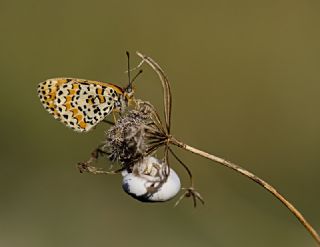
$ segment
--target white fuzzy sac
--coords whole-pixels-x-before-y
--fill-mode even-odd
[[[125,192],[137,199],[141,201],[148,202],[162,202],[167,201],[171,199],[180,191],[181,185],[180,180],[178,176],[175,171],[171,167],[170,169],[169,175],[164,183],[166,176],[166,170],[168,174],[169,167],[159,160],[152,156],[148,156],[141,161],[135,164],[132,170],[130,173],[126,170],[122,172],[123,179],[122,186]]]

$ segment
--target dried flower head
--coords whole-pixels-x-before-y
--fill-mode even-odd
[[[106,140],[101,149],[108,154],[109,160],[113,162],[120,162],[120,164],[126,168],[128,168],[154,151],[166,140],[166,136],[163,131],[156,112],[150,103],[141,101],[137,101],[136,108],[128,112],[117,120],[114,126],[111,127],[106,133]]]

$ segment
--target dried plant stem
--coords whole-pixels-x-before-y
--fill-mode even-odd
[[[312,236],[320,247],[320,237],[318,234],[310,224],[298,210],[283,196],[272,186],[263,180],[247,170],[231,162],[224,159],[211,154],[207,153],[196,148],[190,146],[182,142],[175,139],[176,138],[171,138],[169,142],[177,146],[193,153],[201,156],[234,170],[239,173],[247,177],[262,186],[284,204],[302,224]]]
[[[172,99],[169,80],[161,68],[154,60],[147,56],[137,51],[137,54],[142,60],[138,67],[139,67],[145,62],[157,73],[162,84],[164,93],[164,105],[167,135],[167,144],[171,143],[179,147],[196,154],[218,163],[232,169],[237,172],[249,178],[267,190],[285,205],[301,223],[312,236],[320,247],[320,238],[318,234],[314,229],[307,221],[299,211],[283,196],[272,186],[263,180],[252,173],[241,167],[233,163],[221,158],[205,152],[190,146],[178,140],[171,136],[170,132],[171,122],[171,117]],[[166,150],[169,151],[168,147]]]
[[[167,134],[170,134],[171,120],[172,99],[172,97],[170,85],[166,75],[159,65],[151,58],[137,51],[136,53],[141,59],[142,57],[142,61],[138,66],[138,67],[142,65],[144,61],[145,62],[157,73],[162,84],[164,93],[164,102],[165,118]]]

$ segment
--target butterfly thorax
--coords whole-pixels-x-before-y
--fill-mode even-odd
[[[113,111],[120,112],[120,113],[124,113],[125,110],[128,106],[128,99],[123,95],[125,94],[120,94],[118,95],[118,99],[119,100],[115,101]]]

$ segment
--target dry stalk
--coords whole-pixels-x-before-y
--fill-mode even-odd
[[[300,212],[282,195],[272,186],[268,183],[251,172],[231,162],[188,145],[174,138],[170,133],[171,111],[172,103],[172,99],[169,81],[168,80],[164,72],[158,64],[154,60],[147,56],[137,51],[137,55],[142,59],[141,65],[145,62],[157,73],[159,77],[163,87],[164,93],[164,97],[165,117],[167,133],[167,144],[172,144],[177,146],[183,149],[191,152],[200,156],[216,162],[235,171],[252,180],[261,186],[269,192],[285,205],[288,209],[300,222],[311,235],[315,240],[320,247],[320,237],[316,231]]]
[[[151,58],[146,56],[139,52],[137,52],[137,55],[142,58],[142,62],[147,62],[150,67],[157,73],[162,84],[164,92],[164,102],[165,120],[166,124],[167,134],[170,134],[171,118],[172,98],[171,90],[169,82],[164,72],[158,64]],[[141,62],[139,66],[143,65],[142,64]]]
[[[182,142],[175,139],[176,138],[171,138],[169,142],[179,147],[198,155],[208,159],[214,161],[235,171],[254,181],[255,182],[260,185],[282,202],[301,223],[317,242],[320,247],[320,237],[313,227],[311,225],[297,209],[282,195],[272,186],[268,183],[251,172],[231,162],[224,159],[190,146]]]

